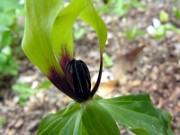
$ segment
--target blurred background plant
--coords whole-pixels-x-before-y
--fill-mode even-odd
[[[137,9],[143,11],[147,10],[146,9],[145,5],[140,2],[141,1],[135,0],[105,0],[103,1],[101,0],[97,2],[97,0],[94,0],[95,6],[96,6],[99,13],[102,14],[114,15],[120,17],[124,17],[128,14],[129,10],[136,8]],[[84,23],[78,20],[76,24],[74,26],[74,36],[75,40],[77,40],[81,39],[84,34],[92,30],[86,26],[84,30]],[[137,35],[144,35],[144,32],[141,31],[135,27],[132,30],[128,29],[128,30],[124,32],[124,36],[125,35],[131,40]],[[66,0],[66,2],[70,2],[67,0]]]
[[[6,119],[4,117],[0,116],[0,127],[4,125],[6,123]]]
[[[174,14],[176,18],[180,20],[180,9],[179,9],[175,7],[173,9],[173,14]]]
[[[25,104],[29,97],[36,93],[37,91],[41,89],[47,88],[52,85],[49,81],[45,81],[41,83],[35,88],[31,88],[31,86],[30,85],[26,83],[22,83],[15,80],[13,78],[18,76],[21,64],[20,60],[24,59],[25,57],[20,45],[23,34],[24,28],[24,0],[11,0],[9,1],[5,0],[1,0],[0,3],[0,94],[4,88],[5,90],[10,89],[11,89],[15,91],[19,96],[18,98],[18,102],[23,105],[24,104]]]
[[[15,92],[17,92],[19,96],[18,97],[18,103],[22,104],[20,105],[25,105],[25,104],[30,96],[32,96],[38,92],[38,91],[46,89],[51,86],[52,86],[52,83],[51,82],[47,80],[47,81],[42,82],[41,84],[34,88],[33,89],[30,85],[23,83],[15,83],[12,88]]]
[[[19,68],[17,59],[19,59],[24,56],[20,48],[20,44],[23,32],[23,21],[22,17],[24,13],[24,7],[22,2],[18,0],[13,0],[9,1],[5,0],[1,0],[0,3],[0,80],[2,80],[7,77],[7,78],[18,75],[18,70]],[[1,83],[5,83],[2,81],[0,81]],[[2,85],[4,84],[0,84],[0,88]]]
[[[127,39],[131,41],[135,39],[136,37],[141,36],[139,37],[144,37],[145,38],[146,37],[146,33],[141,30],[135,26],[132,28],[130,28],[123,32],[123,34],[126,38],[127,36]]]
[[[99,4],[96,6],[99,6],[99,12],[104,14],[105,13],[111,14],[115,14],[120,17],[124,17],[128,13],[130,9],[136,8],[140,10],[145,11],[146,8],[145,5],[140,2],[141,1],[135,0],[125,0],[127,1],[123,0],[107,0],[103,6],[102,5],[100,1]]]
[[[178,28],[169,21],[169,14],[163,10],[161,10],[159,14],[159,18],[153,18],[152,23],[154,24],[149,26],[148,25],[147,30],[148,34],[152,35],[155,38],[159,40],[160,39],[161,39],[167,35],[165,34],[169,31],[173,31],[179,33],[180,33],[180,29]],[[176,17],[178,20],[178,13],[175,14],[175,12],[178,12],[175,7],[172,12]]]

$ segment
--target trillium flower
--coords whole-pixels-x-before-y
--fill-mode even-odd
[[[58,89],[70,97],[77,101],[69,104],[68,106],[54,114],[50,114],[44,118],[39,125],[37,134],[40,135],[92,135],[120,135],[119,129],[116,123],[118,123],[136,134],[147,134],[151,135],[168,134],[172,134],[169,124],[172,118],[165,112],[152,106],[149,95],[145,94],[124,96],[109,99],[87,100],[93,97],[99,86],[102,72],[102,55],[107,35],[107,30],[105,24],[98,15],[93,6],[91,0],[72,0],[68,6],[63,7],[63,0],[26,0],[26,19],[24,36],[22,44],[22,48],[32,63],[36,65]],[[100,69],[96,84],[91,90],[90,76],[89,71],[85,63],[81,60],[75,60],[73,53],[74,49],[72,32],[73,34],[73,25],[78,17],[94,28],[98,36],[100,48]],[[88,100],[88,101],[82,104],[76,102],[82,102]]]
[[[64,93],[78,102],[82,102],[87,100],[93,97],[99,86],[102,72],[102,63],[103,58],[102,55],[107,35],[107,31],[106,27],[104,23],[95,10],[91,1],[92,0],[72,0],[68,6],[64,7],[63,4],[63,0],[50,0],[52,1],[44,0],[26,0],[25,6],[26,10],[25,30],[22,45],[23,50],[31,62],[37,66],[48,78],[58,89]],[[99,75],[96,83],[91,91],[91,84],[89,71],[85,63],[81,60],[75,60],[73,53],[74,49],[73,38],[73,26],[75,22],[78,17],[84,21],[92,27],[98,35],[100,47],[100,64]]]

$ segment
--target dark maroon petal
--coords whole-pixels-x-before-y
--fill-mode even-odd
[[[78,102],[82,102],[88,100],[88,99],[93,97],[97,90],[99,86],[101,79],[103,63],[103,58],[101,54],[100,61],[100,65],[99,74],[97,80],[97,81],[94,87],[91,92],[91,83],[90,74],[88,68],[84,62],[80,60],[72,60],[72,59],[68,52],[65,50],[64,49],[61,55],[61,59],[59,62],[60,65],[62,69],[63,73],[60,73],[53,67],[50,68],[48,77],[51,82],[61,91]]]
[[[66,66],[66,73],[65,71],[66,80],[72,89],[74,90],[74,87],[72,75],[72,71],[71,66],[72,66],[72,62],[68,62],[68,64]]]
[[[67,95],[72,98],[76,98],[75,94],[74,93],[74,92],[66,81],[65,76],[60,74],[61,73],[58,73],[56,69],[52,67],[51,66],[50,71],[48,77],[49,80],[61,91]]]
[[[70,55],[66,49],[67,48],[62,48],[64,49],[60,49],[62,50],[60,58],[61,58],[59,62],[62,69],[65,74],[66,67],[66,65],[71,59],[72,61],[72,56]]]
[[[91,92],[91,97],[93,97],[96,92],[97,91],[101,81],[102,72],[103,64],[103,57],[101,53],[100,60],[100,67],[98,77],[94,87]]]

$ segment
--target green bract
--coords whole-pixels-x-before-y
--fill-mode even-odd
[[[34,64],[39,67],[42,72],[46,75],[48,75],[49,70],[50,66],[51,66],[55,67],[60,73],[61,69],[55,55],[53,51],[52,41],[51,38],[53,25],[57,15],[60,11],[62,8],[62,0],[53,0],[49,1],[43,0],[26,0],[25,6],[26,10],[26,14],[24,38],[23,37],[22,47],[24,51],[33,64]]]

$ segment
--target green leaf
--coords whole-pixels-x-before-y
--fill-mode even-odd
[[[1,116],[0,117],[0,126],[1,128],[4,124],[5,126],[6,120],[6,118]]]
[[[136,128],[130,130],[137,135],[149,135],[149,134],[146,130],[142,129],[134,129]]]
[[[4,31],[2,34],[2,40],[0,40],[1,43],[2,41],[1,45],[3,46],[7,46],[11,45],[12,39],[12,35],[11,31]]]
[[[16,62],[12,59],[13,60],[9,60],[13,62],[13,65],[11,62],[9,65],[5,65],[4,73],[5,72],[6,72],[13,76],[17,76],[18,74],[18,66]]]
[[[2,11],[6,12],[12,10],[14,10],[20,6],[20,1],[18,0],[11,0],[9,1],[5,0],[1,0],[0,3],[0,11]]]
[[[165,29],[164,25],[162,25],[156,28],[155,29],[155,33],[154,31],[153,35],[156,39],[160,39],[165,36],[166,32],[166,27]]]
[[[104,60],[103,63],[104,67],[111,67],[113,65],[113,61],[111,57],[106,53],[104,53],[103,56]]]
[[[47,88],[53,85],[52,84],[50,81],[47,80],[43,82],[36,88],[39,90]]]
[[[169,14],[163,10],[161,10],[159,17],[160,21],[163,22],[168,22],[169,18]]]
[[[113,9],[116,14],[121,17],[125,16],[128,12],[131,7],[131,3],[129,2],[128,2],[121,0],[116,0],[114,9]]]
[[[119,97],[111,99],[98,100],[98,101],[112,116],[114,120],[121,124],[126,128],[130,130],[138,135],[169,135],[167,130],[171,130],[167,128],[167,124],[169,128],[170,119],[166,120],[167,119],[163,118],[167,116],[162,115],[162,113],[156,110],[153,106],[150,100],[149,95],[145,94],[140,94],[142,95],[132,95]],[[170,118],[171,118],[169,114],[168,116]]]
[[[55,114],[51,114],[44,118],[41,123],[38,131],[38,135],[57,135],[57,134],[61,135],[65,135],[69,134],[73,135],[73,132],[76,132],[74,128],[76,126],[75,124],[79,125],[80,124],[76,123],[76,119],[78,119],[78,107],[79,106],[75,105],[73,107],[69,109],[68,107],[62,110]],[[79,130],[81,130],[80,127]]]
[[[10,26],[14,24],[15,22],[15,11],[10,11],[6,13],[0,13],[0,24],[6,26]]]
[[[41,121],[38,131],[38,135],[57,135],[57,134],[61,135],[65,135],[69,134],[74,135],[87,135],[86,131],[82,123],[81,118],[81,114],[80,109],[77,103],[71,102],[67,107],[54,114],[51,114],[47,116]]]
[[[0,25],[0,47],[2,47],[2,42],[1,44],[3,37],[3,33],[7,31],[9,31],[11,30],[7,27],[3,25]]]
[[[23,6],[21,5],[19,0],[11,0],[9,1],[5,0],[1,0],[0,3],[0,24],[6,26],[10,26],[15,23],[15,19],[17,18],[16,14],[17,16],[17,11],[16,13],[17,9],[18,9]]]
[[[87,131],[89,135],[119,135],[120,133],[118,128],[115,122],[107,111],[100,105],[95,101],[89,101],[91,102],[86,102],[83,107],[84,107],[83,111],[82,120]]]
[[[106,110],[95,101],[91,100],[84,103],[80,104],[72,102],[64,109],[54,114],[51,114],[45,117],[40,124],[38,132],[38,135],[88,135],[109,135],[111,134],[116,135],[120,134],[117,126],[110,115],[108,114]]]
[[[51,114],[44,118],[39,126],[38,135],[57,135],[55,134],[64,135],[70,134],[73,135],[111,135],[116,135],[120,134],[117,126],[115,122],[116,121],[124,126],[124,127],[138,135],[174,135],[170,127],[171,116],[167,113],[159,109],[155,109],[152,104],[150,100],[149,95],[145,94],[139,95],[133,95],[114,98],[110,99],[106,99],[90,100],[79,104],[75,102],[70,103],[66,108],[54,114]]]
[[[179,9],[177,8],[173,8],[173,14],[174,14],[176,18],[180,20],[180,7]]]
[[[137,0],[125,0],[127,1],[123,0],[114,0],[111,2],[109,3],[113,3],[113,8],[111,7],[112,5],[110,7],[109,5],[109,10],[110,8],[111,12],[117,13],[115,14],[121,17],[124,17],[129,11],[130,9],[135,8],[139,9],[143,11],[145,11],[146,8],[145,5],[144,5],[140,2]]]
[[[137,0],[132,0],[132,6],[136,7],[134,8],[139,8],[140,10],[145,11],[146,10],[146,6],[139,1]]]
[[[56,17],[63,5],[61,0],[53,0],[49,1],[45,0],[26,0],[25,9],[26,7],[26,19],[24,36],[22,44],[22,47],[25,53],[31,61],[34,64],[40,68],[43,73],[47,75],[49,72],[49,67],[53,67],[57,70],[55,71],[61,72],[61,69],[57,61],[52,48],[51,37],[52,28]]]
[[[74,34],[73,33],[75,40],[77,40],[81,39],[84,35],[86,33],[85,28],[82,28],[75,24],[77,26],[75,27],[74,28],[74,32],[73,30]]]
[[[172,117],[166,112],[160,109],[157,109],[158,112],[160,116],[161,122],[162,120],[163,125],[166,130],[167,131],[165,131],[167,135],[174,135],[174,134],[171,129],[170,122],[172,121]]]
[[[19,103],[24,104],[30,96],[34,95],[34,94],[43,89],[50,87],[52,84],[50,81],[45,81],[43,82],[38,86],[36,88],[32,88],[28,85],[23,83],[18,83],[14,84],[12,88],[13,88],[13,90],[17,92],[19,95]],[[15,68],[13,68],[9,66],[6,68],[10,68],[9,69],[10,74],[12,72],[17,72],[17,69]],[[12,75],[14,75],[13,73]]]
[[[129,39],[127,40],[131,40],[135,39],[136,36],[140,36],[145,37],[145,33],[135,26],[134,27],[126,30],[123,34],[124,35]]]
[[[166,30],[171,30],[179,34],[180,33],[180,29],[176,27],[172,24],[171,23],[167,23],[162,26],[164,26]]]
[[[1,53],[0,54],[0,61],[1,59],[0,63],[2,68],[2,64],[5,64],[8,59],[8,58],[5,54]]]
[[[12,51],[10,47],[11,46],[8,46],[4,47],[1,51],[1,53],[9,57],[13,56],[12,55]]]
[[[29,85],[21,83],[16,83],[18,84],[14,84],[13,87],[12,87],[14,91],[16,91],[19,95],[19,102],[20,104],[24,104],[29,97],[35,93],[35,89],[34,91]]]

